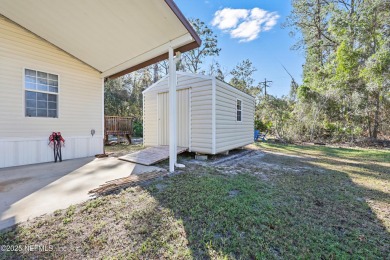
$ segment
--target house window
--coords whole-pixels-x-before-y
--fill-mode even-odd
[[[237,99],[236,104],[237,110],[236,108],[237,116],[237,121],[242,121],[242,101]]]
[[[56,75],[44,72],[29,69],[25,69],[24,83],[25,89],[25,117],[45,117],[58,118],[58,75]]]

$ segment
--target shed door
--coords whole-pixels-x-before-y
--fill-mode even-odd
[[[189,147],[189,136],[190,126],[189,117],[189,89],[177,90],[177,145],[183,147]],[[159,145],[169,145],[169,92],[163,93],[158,93],[158,128],[159,132],[158,135],[159,141]]]

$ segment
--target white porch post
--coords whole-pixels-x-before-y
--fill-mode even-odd
[[[177,160],[177,155],[176,151],[177,147],[176,132],[176,116],[177,112],[176,99],[176,84],[177,86],[176,77],[176,66],[174,60],[174,55],[173,48],[169,46],[169,170],[171,173],[174,172],[175,165]]]

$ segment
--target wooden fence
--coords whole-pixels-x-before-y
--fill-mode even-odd
[[[132,126],[132,122],[133,118],[131,117],[108,116],[105,116],[104,121],[105,142],[107,143],[108,139],[108,135],[116,135],[118,138],[118,142],[119,140],[119,136],[124,136],[131,144],[131,136],[133,133]]]

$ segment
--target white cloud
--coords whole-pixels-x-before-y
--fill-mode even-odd
[[[219,10],[214,14],[214,18],[212,21],[212,25],[217,27],[222,30],[226,33],[229,33],[232,38],[237,38],[241,42],[246,42],[251,41],[257,38],[262,31],[268,31],[272,29],[277,23],[277,21],[280,16],[275,12],[270,12],[256,7],[252,9],[236,9],[226,8]]]
[[[218,28],[223,30],[232,28],[236,27],[240,19],[248,18],[247,17],[249,13],[249,10],[243,9],[235,9],[225,8],[217,11],[214,16],[212,23],[213,26],[218,26]]]
[[[253,21],[245,21],[241,23],[240,23],[238,27],[230,31],[230,34],[232,38],[237,38],[242,40],[239,41],[251,41],[255,39],[256,39],[260,32],[260,27],[256,21],[252,20]]]

